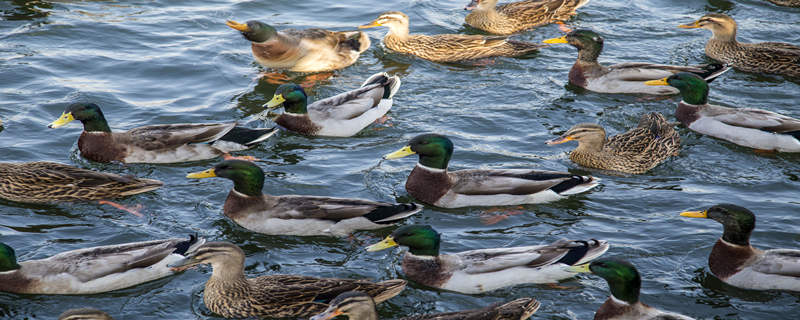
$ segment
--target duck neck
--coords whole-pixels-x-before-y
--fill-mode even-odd
[[[725,28],[718,28],[712,30],[712,35],[711,40],[723,42],[730,42],[734,43],[737,42],[736,39],[737,28],[734,24],[734,26]]]
[[[87,119],[81,121],[84,127],[84,131],[91,132],[106,132],[110,133],[111,131],[104,116],[102,112],[98,109],[95,117]]]
[[[221,262],[216,262],[212,265],[213,271],[206,286],[210,286],[215,287],[215,289],[232,287],[236,288],[249,289],[249,283],[244,275],[244,266],[242,258],[236,259],[231,258]]]
[[[602,43],[592,42],[581,44],[578,48],[578,61],[584,64],[597,64],[598,57],[602,51],[603,45]]]
[[[445,154],[434,156],[420,155],[419,158],[418,164],[423,166],[427,169],[433,169],[446,170],[450,159],[450,154],[445,153]]]
[[[262,191],[264,183],[264,175],[260,171],[251,173],[249,173],[238,176],[234,179],[232,179],[234,183],[234,190],[245,196],[255,197],[259,197],[263,195]]]
[[[579,141],[578,147],[572,152],[591,154],[599,153],[602,149],[606,142],[605,136],[598,135],[593,137],[586,137]]]
[[[385,38],[392,38],[393,40],[401,42],[406,41],[409,35],[409,29],[407,25],[393,25],[389,27],[389,30]]]
[[[302,100],[292,101],[288,101],[288,100],[283,103],[284,109],[286,112],[296,114],[306,114],[307,112],[307,100],[305,99],[300,99]]]

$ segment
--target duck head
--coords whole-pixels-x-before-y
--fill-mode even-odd
[[[287,83],[279,86],[276,90],[273,97],[265,106],[267,109],[274,109],[283,106],[285,111],[291,113],[302,114],[307,113],[307,96],[303,88],[299,85],[292,83]]]
[[[405,14],[401,12],[397,11],[390,11],[382,14],[374,20],[369,24],[359,26],[359,29],[371,28],[376,27],[382,26],[390,28],[390,33],[399,36],[405,36],[408,34],[409,22],[409,17]]]
[[[261,196],[264,183],[264,174],[263,170],[252,162],[240,160],[226,160],[209,169],[200,172],[190,173],[185,177],[195,179],[217,177],[227,178],[234,182],[234,190],[248,196]]]
[[[699,19],[692,23],[677,26],[680,28],[689,29],[700,28],[710,30],[713,35],[712,39],[715,38],[721,40],[732,40],[736,38],[737,25],[734,19],[727,15],[719,13],[711,13],[705,15]]]
[[[0,243],[0,272],[15,270],[20,268],[20,266],[17,262],[17,260],[14,249],[4,243]]]
[[[192,252],[188,253],[184,259],[168,266],[174,271],[179,272],[199,265],[206,264],[212,265],[213,273],[212,277],[217,277],[237,279],[243,276],[245,256],[244,252],[236,245],[226,242],[207,242]]]
[[[93,103],[74,103],[67,106],[60,117],[48,125],[49,128],[59,128],[75,120],[80,120],[84,127],[84,131],[95,132],[99,131],[104,132],[110,132],[110,129],[99,106]]]
[[[406,225],[397,229],[383,240],[366,248],[367,251],[378,251],[397,246],[399,245],[408,247],[410,252],[415,255],[436,256],[439,254],[440,240],[440,234],[429,225]]]
[[[677,88],[680,92],[683,102],[694,105],[703,105],[707,104],[707,99],[709,91],[708,83],[704,79],[697,75],[686,72],[680,72],[665,78],[657,80],[646,81],[645,84],[650,85],[668,85]]]
[[[703,211],[693,211],[681,212],[681,216],[693,218],[707,218],[718,222],[723,225],[724,231],[722,239],[730,243],[743,246],[749,246],[749,239],[753,229],[755,228],[755,216],[753,212],[741,206],[730,204],[719,204]]]
[[[396,159],[416,154],[419,155],[419,163],[429,168],[442,169],[446,169],[453,152],[453,145],[452,141],[443,135],[435,134],[424,134],[415,137],[404,147],[392,153],[385,155],[383,159]]]
[[[544,40],[543,43],[554,44],[564,43],[569,44],[578,49],[578,60],[589,62],[596,62],[603,48],[604,39],[598,34],[591,30],[585,29],[576,29],[561,37]]]
[[[614,259],[597,259],[588,264],[572,267],[570,269],[576,272],[583,272],[595,274],[606,280],[609,286],[612,296],[618,300],[623,301],[629,304],[633,304],[639,301],[639,294],[641,286],[641,278],[636,268],[630,263],[626,261]]]
[[[278,34],[275,28],[265,23],[259,21],[251,20],[243,24],[229,19],[225,24],[229,27],[239,31],[248,41],[259,43],[268,41]]]
[[[328,308],[321,313],[310,318],[310,320],[326,320],[334,318],[340,315],[346,315],[349,319],[368,320],[378,320],[375,308],[375,303],[371,296],[365,293],[356,291],[349,291],[340,294],[332,300]]]
[[[574,140],[579,142],[579,148],[595,149],[600,150],[605,143],[606,133],[603,127],[597,124],[591,123],[582,123],[575,125],[559,137],[545,142],[549,145],[559,144]]]

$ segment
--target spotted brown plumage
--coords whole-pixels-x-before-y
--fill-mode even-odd
[[[493,34],[506,35],[558,21],[564,21],[576,14],[576,10],[589,2],[589,0],[525,0],[497,5],[498,0],[472,0],[465,8],[465,10],[472,10],[465,18],[466,23],[470,26]]]

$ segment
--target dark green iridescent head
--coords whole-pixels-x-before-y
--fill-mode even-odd
[[[435,134],[424,134],[415,137],[409,141],[408,145],[400,150],[385,156],[386,159],[393,159],[407,156],[415,154],[419,155],[419,163],[430,168],[446,169],[453,152],[453,145],[452,141],[443,135]]]
[[[228,178],[234,182],[234,189],[239,192],[249,196],[261,196],[264,183],[264,174],[263,170],[252,162],[240,160],[227,160],[217,164],[214,168],[214,174],[218,177]]]
[[[566,38],[567,42],[578,49],[578,59],[587,62],[596,62],[603,48],[604,40],[600,35],[591,30],[585,29],[578,29],[567,33]]]
[[[637,270],[633,265],[626,261],[611,259],[599,259],[590,263],[589,268],[593,274],[600,276],[607,281],[612,295],[617,299],[632,304],[638,302],[641,285],[641,279]]]
[[[702,105],[706,104],[709,91],[708,83],[702,78],[695,74],[684,72],[680,72],[667,78],[667,83],[671,86],[679,89],[682,96],[682,100],[686,103],[696,105]]]
[[[251,20],[246,22],[246,28],[238,28],[232,27],[240,31],[243,36],[249,41],[258,43],[263,42],[269,40],[277,34],[277,32],[275,28],[265,23],[259,21]]]
[[[710,208],[706,211],[707,217],[722,224],[724,228],[723,239],[728,242],[744,246],[749,245],[749,239],[753,229],[755,228],[755,216],[753,212],[741,206],[730,204],[719,204]]]
[[[104,132],[111,132],[103,113],[98,105],[94,103],[74,103],[67,107],[64,112],[65,114],[70,113],[75,120],[80,120],[84,127],[84,131],[93,132],[101,131]]]
[[[17,262],[17,257],[16,259],[15,251],[9,246],[3,243],[0,243],[0,272],[15,270],[20,268],[20,266]]]
[[[283,100],[282,104],[286,112],[301,114],[307,113],[307,96],[303,88],[299,85],[292,83],[281,84],[276,90],[275,95],[276,96],[280,95]]]
[[[415,255],[420,255],[435,256],[439,254],[440,240],[440,234],[429,225],[407,225],[399,228],[394,231],[391,236],[397,244],[408,247],[410,252]]]

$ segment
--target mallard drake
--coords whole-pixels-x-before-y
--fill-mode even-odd
[[[244,274],[245,253],[238,247],[228,242],[210,242],[205,244],[183,261],[173,265],[173,269],[180,271],[202,264],[210,264],[213,269],[212,274],[206,283],[203,296],[206,307],[213,312],[227,318],[267,317],[272,318],[295,317],[310,317],[325,310],[333,299],[343,292],[356,290],[365,292],[379,303],[399,294],[406,286],[406,280],[395,279],[376,283],[365,280],[330,278],[320,278],[298,275],[267,275],[254,278],[246,278]]]
[[[237,122],[221,123],[152,125],[134,128],[124,132],[112,132],[99,106],[93,103],[76,103],[68,106],[58,119],[49,124],[49,128],[59,128],[74,120],[80,120],[85,128],[78,140],[78,146],[82,156],[92,161],[103,162],[119,161],[126,163],[172,163],[211,159],[233,151],[240,151],[252,147],[265,140],[277,132],[277,128],[253,129],[237,126]]]
[[[77,309],[71,309],[64,312],[59,316],[58,320],[114,320],[111,316],[104,312],[100,310],[92,308],[81,308]]]
[[[106,200],[146,192],[160,188],[164,184],[160,181],[151,179],[142,179],[134,177],[93,171],[53,162],[32,162],[14,163],[0,162],[0,198],[16,202],[31,203],[52,203],[70,201]]]
[[[479,309],[468,310],[445,313],[418,315],[401,318],[397,320],[476,320],[482,319],[499,320],[526,320],[539,309],[540,304],[535,298],[521,298],[505,303],[498,303]],[[331,319],[340,315],[345,315],[351,320],[379,320],[374,301],[369,295],[362,292],[354,291],[350,291],[341,294],[336,297],[325,311],[309,319],[312,320],[326,320]]]
[[[730,285],[742,288],[758,290],[779,290],[800,291],[800,250],[794,249],[782,249],[760,250],[750,246],[750,236],[755,226],[755,216],[753,212],[743,207],[731,204],[718,204],[704,211],[689,211],[679,214],[684,217],[713,219],[723,225],[723,235],[716,242],[709,256],[708,263],[710,270],[717,278]]]
[[[732,108],[709,104],[707,100],[709,88],[705,80],[695,75],[687,73],[678,73],[667,78],[645,82],[649,85],[668,85],[679,89],[682,96],[675,113],[676,118],[684,125],[694,131],[728,141],[738,145],[763,150],[771,150],[783,152],[800,152],[800,119],[793,118],[762,109],[744,108]]]
[[[320,235],[346,236],[356,230],[367,230],[385,228],[420,211],[422,207],[414,203],[404,204],[393,204],[359,199],[296,195],[287,195],[275,196],[263,194],[264,174],[260,168],[251,162],[239,160],[227,160],[218,164],[213,168],[200,172],[188,174],[186,178],[198,178],[221,177],[232,180],[234,185],[225,202],[222,213],[248,230],[271,235],[297,235],[301,236]]]
[[[204,239],[192,235],[188,240],[178,238],[93,247],[64,252],[45,259],[17,262],[14,249],[4,243],[0,243],[0,291],[30,294],[90,294],[106,292],[125,288],[169,276],[176,273],[166,265],[185,259],[183,255],[188,253],[205,243]]]
[[[369,37],[362,31],[343,31],[339,32],[316,28],[300,30],[294,29],[289,29],[278,31],[273,27],[260,21],[248,21],[244,24],[229,20],[225,24],[241,33],[245,39],[251,41],[251,48],[255,60],[264,67],[300,72],[319,72],[337,70],[353,64],[363,52],[369,48],[371,43]]]
[[[293,83],[283,84],[276,89],[274,96],[265,106],[271,110],[283,105],[285,112],[276,117],[274,121],[279,125],[289,130],[311,136],[329,136],[346,137],[353,136],[388,112],[393,102],[392,98],[399,89],[401,82],[397,76],[390,77],[385,73],[379,73],[368,78],[360,88],[339,94],[307,105],[307,96],[302,87]]]
[[[471,0],[464,10],[473,10],[464,19],[469,26],[494,34],[507,35],[520,31],[559,21],[564,21],[577,14],[576,10],[589,2],[591,0],[526,0],[508,3],[497,6],[498,0]]]
[[[542,203],[557,200],[566,196],[583,192],[598,186],[599,179],[588,176],[579,176],[564,172],[546,171],[526,169],[480,169],[448,171],[447,167],[453,152],[453,144],[447,137],[436,134],[424,134],[411,139],[407,145],[399,150],[384,156],[384,159],[395,159],[417,154],[419,155],[418,163],[408,176],[405,187],[409,194],[418,200],[438,207],[453,208],[471,206],[492,206]]]
[[[626,132],[607,139],[604,128],[598,124],[588,123],[577,124],[559,137],[546,143],[551,145],[563,143],[574,140],[578,141],[578,147],[570,153],[570,159],[574,162],[586,167],[617,171],[626,173],[639,174],[648,171],[671,156],[678,155],[680,148],[680,136],[659,112],[642,115],[637,126]]]
[[[718,64],[708,64],[692,66],[680,66],[635,62],[618,64],[607,66],[600,65],[597,60],[603,48],[604,39],[595,32],[585,29],[577,29],[559,38],[548,39],[543,42],[553,44],[566,43],[578,48],[578,58],[570,70],[568,77],[570,83],[588,90],[604,93],[641,93],[659,95],[677,94],[679,90],[672,88],[656,88],[644,85],[642,81],[659,79],[680,72],[689,72],[698,74],[710,81],[728,70],[728,67]]]
[[[612,259],[599,259],[580,266],[571,267],[573,271],[591,273],[598,275],[607,281],[611,294],[605,303],[595,312],[594,320],[622,320],[626,319],[649,320],[690,320],[694,318],[675,313],[662,311],[642,303],[639,299],[641,284],[641,278],[636,268],[627,261]]]
[[[732,18],[724,14],[716,13],[709,13],[692,23],[678,26],[682,28],[701,28],[710,30],[712,34],[705,47],[705,52],[707,56],[715,60],[730,64],[736,69],[747,72],[778,74],[793,77],[800,77],[800,47],[791,44],[779,42],[745,43],[738,42],[736,38],[737,24]]]
[[[378,251],[400,245],[410,248],[403,257],[402,266],[405,276],[409,279],[429,287],[471,294],[486,292],[505,287],[528,283],[551,283],[574,276],[576,273],[568,270],[569,266],[588,262],[600,256],[608,250],[609,245],[606,241],[596,240],[569,240],[563,239],[547,245],[472,250],[450,254],[439,254],[440,234],[429,225],[406,225],[397,229],[382,241],[367,247],[367,251]]]
[[[450,34],[429,35],[409,34],[409,18],[403,12],[391,11],[382,14],[370,24],[359,26],[359,28],[369,28],[381,26],[385,26],[390,29],[382,41],[390,49],[397,52],[415,55],[423,59],[438,62],[453,62],[501,56],[508,56],[512,57],[525,55],[536,51],[543,46],[527,42],[510,40],[505,37],[497,36]]]
[[[770,2],[777,5],[783,6],[796,7],[800,7],[800,0],[767,0]]]

